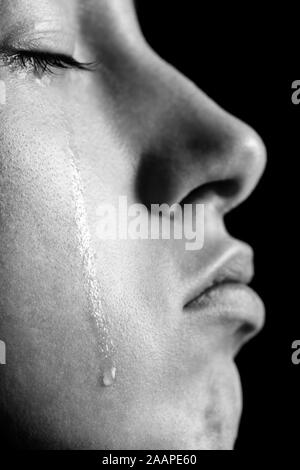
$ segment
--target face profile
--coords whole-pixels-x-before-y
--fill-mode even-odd
[[[224,110],[187,78],[156,54],[143,37],[132,0],[0,0],[0,340],[6,355],[0,367],[0,411],[10,445],[19,448],[50,449],[232,449],[237,436],[242,407],[240,379],[234,360],[241,347],[263,327],[264,304],[249,286],[254,274],[252,247],[229,234],[223,217],[250,196],[262,175],[266,162],[266,151],[262,140],[252,128]]]

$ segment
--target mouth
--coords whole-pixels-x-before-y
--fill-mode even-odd
[[[248,286],[254,276],[253,253],[252,249],[247,245],[243,243],[235,243],[222,250],[220,255],[215,259],[206,263],[206,267],[199,273],[189,291],[184,304],[184,310],[189,313],[194,312],[209,314],[212,318],[218,318],[219,321],[235,321],[241,323],[243,328],[257,332],[261,329],[264,323],[264,307],[260,297]]]

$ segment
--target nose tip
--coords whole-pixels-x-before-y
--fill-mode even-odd
[[[233,137],[232,160],[233,160],[232,165],[228,165],[228,174],[227,178],[235,183],[235,191],[224,205],[224,212],[228,211],[242,202],[250,195],[256,186],[262,175],[266,166],[267,156],[266,148],[264,143],[260,136],[250,127],[245,124],[241,123],[239,129]]]
[[[221,216],[226,213],[246,199],[257,185],[266,165],[266,148],[260,136],[249,126],[223,109],[203,92],[179,73],[159,60],[152,58],[157,70],[161,72],[159,83],[155,81],[154,99],[148,100],[147,117],[145,121],[146,131],[142,133],[143,142],[139,149],[139,161],[135,188],[137,197],[148,206],[152,203],[181,203],[203,201],[207,204],[211,202],[218,207]],[[153,90],[153,82],[149,90]]]
[[[258,183],[265,169],[267,158],[267,153],[265,145],[259,134],[246,124],[236,118],[227,115],[223,120],[221,131],[219,131],[219,138],[222,143],[221,151],[218,154],[218,162],[212,176],[212,183],[215,179],[215,192],[218,196],[218,207],[221,213],[225,214],[248,198]]]

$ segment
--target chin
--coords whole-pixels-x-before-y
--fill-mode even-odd
[[[220,420],[216,419],[208,424],[207,423],[203,426],[201,426],[201,431],[196,430],[194,434],[185,444],[184,448],[194,450],[233,450],[238,433],[239,424],[239,420],[233,419],[234,422],[225,422],[221,417]]]

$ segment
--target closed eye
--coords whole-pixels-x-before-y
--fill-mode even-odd
[[[87,63],[79,62],[72,57],[64,54],[55,54],[47,52],[24,50],[14,50],[16,51],[2,52],[0,50],[0,55],[5,65],[14,66],[20,69],[28,70],[39,76],[46,74],[51,74],[55,73],[55,69],[73,69],[91,71],[95,70],[96,63]]]

